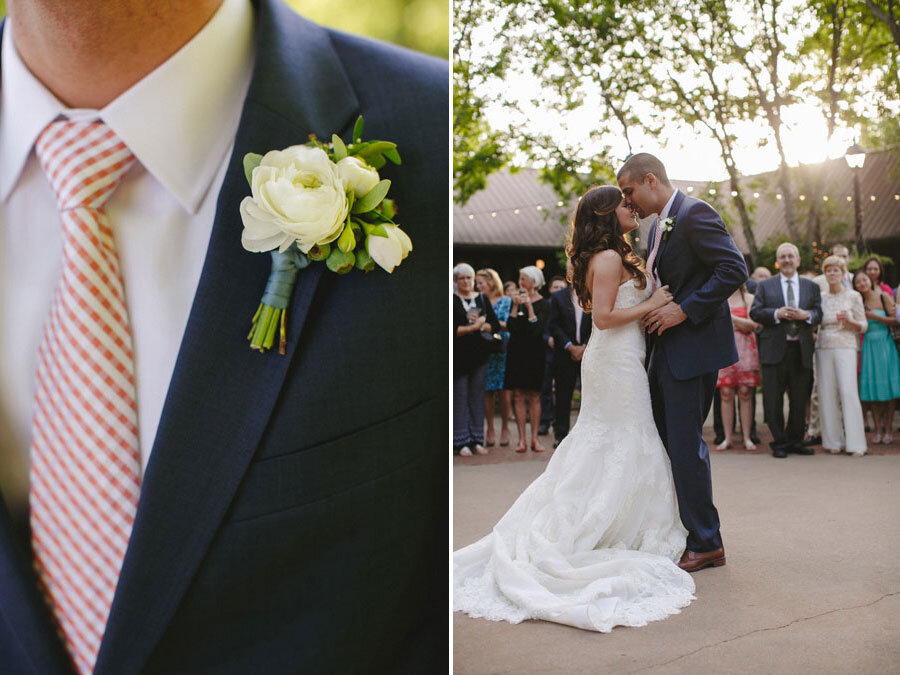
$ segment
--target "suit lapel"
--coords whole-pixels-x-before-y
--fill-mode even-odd
[[[669,238],[674,234],[674,230],[669,233],[669,237],[663,236],[660,241],[659,249],[654,260],[654,269],[658,271],[660,266],[660,262],[665,251]],[[684,195],[681,191],[677,191],[667,217],[671,216],[675,217],[677,223],[679,212],[679,210],[684,199]]]
[[[263,433],[277,399],[325,266],[317,263],[301,271],[288,314],[288,354],[253,352],[245,339],[269,273],[271,257],[242,250],[239,203],[249,192],[241,164],[245,152],[261,153],[306,142],[309,132],[328,139],[333,131],[345,137],[360,107],[347,77],[325,31],[297,17],[278,0],[262,0],[257,8],[256,65],[218,204],[207,254],[145,475],[136,518],[97,663],[95,673],[138,672],[143,667],[178,606],[230,504]]]

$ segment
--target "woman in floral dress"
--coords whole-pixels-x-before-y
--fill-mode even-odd
[[[740,419],[744,446],[748,451],[756,449],[749,436],[752,425],[752,403],[751,398],[760,382],[760,371],[758,351],[755,334],[759,325],[749,318],[749,308],[752,304],[754,296],[746,291],[746,285],[743,285],[728,298],[734,329],[734,337],[739,357],[738,362],[719,371],[717,385],[721,398],[721,411],[725,440],[715,448],[721,451],[732,446],[733,438],[735,392],[740,402]]]
[[[503,352],[489,355],[485,385],[485,416],[487,427],[485,438],[486,447],[493,447],[496,442],[494,423],[495,397],[494,392],[497,392],[501,417],[500,446],[509,446],[509,421],[511,409],[511,391],[503,389],[506,365],[506,354]],[[487,296],[497,317],[501,334],[508,342],[509,334],[506,328],[513,299],[504,293],[499,274],[491,268],[483,268],[476,273],[476,284],[479,291]]]

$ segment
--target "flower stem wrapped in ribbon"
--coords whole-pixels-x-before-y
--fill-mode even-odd
[[[354,126],[352,143],[346,144],[335,134],[327,145],[311,135],[308,143],[270,152],[265,155],[250,153],[244,157],[244,169],[253,194],[242,201],[240,211],[243,224],[242,245],[250,252],[272,252],[272,269],[264,294],[253,320],[249,337],[251,348],[265,351],[271,348],[278,332],[280,353],[286,353],[286,311],[300,270],[314,262],[324,262],[328,269],[339,274],[349,273],[356,268],[368,273],[378,265],[390,274],[412,250],[412,242],[394,221],[397,206],[387,196],[391,182],[379,177],[378,170],[389,161],[400,165],[401,160],[394,143],[379,140],[362,142],[363,120],[360,116]]]

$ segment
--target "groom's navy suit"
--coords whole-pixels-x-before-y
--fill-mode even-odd
[[[257,62],[223,186],[205,261],[145,475],[135,522],[95,670],[99,674],[161,673],[440,672],[447,668],[447,475],[444,448],[447,425],[446,348],[444,315],[434,311],[434,290],[445,285],[447,206],[447,63],[324,29],[303,20],[277,0],[261,0],[256,8]],[[337,276],[316,263],[302,271],[288,311],[288,354],[251,352],[245,337],[270,271],[270,256],[245,252],[241,245],[240,201],[250,192],[242,168],[242,155],[304,143],[311,132],[326,140],[334,131],[347,139],[358,114],[365,116],[365,137],[396,140],[404,164],[384,169],[415,251],[392,275],[380,271]],[[52,675],[71,670],[31,571],[30,554],[0,505],[0,673]]]
[[[738,361],[727,298],[748,278],[745,262],[716,211],[703,201],[685,195],[679,191],[675,195],[669,214],[676,219],[673,228],[661,243],[654,260],[654,268],[662,284],[668,284],[674,300],[688,316],[686,320],[652,339],[648,373],[655,421],[670,458],[682,522],[688,531],[687,549],[696,552],[712,551],[722,546],[718,514],[713,503],[708,448],[702,438],[702,429],[712,401],[718,370]],[[657,223],[649,233],[649,241],[654,242]]]

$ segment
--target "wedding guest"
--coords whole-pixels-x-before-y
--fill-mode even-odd
[[[549,323],[545,325],[544,340],[547,346],[545,353],[545,363],[544,378],[540,396],[541,414],[539,428],[539,435],[547,435],[554,420],[555,402],[556,398],[553,368],[554,348],[554,337],[550,331]],[[562,289],[567,287],[566,278],[556,275],[551,278],[548,288],[550,295]]]
[[[873,287],[882,291],[893,298],[893,290],[888,284],[884,282],[884,269],[881,260],[876,256],[870,256],[863,264],[861,268],[869,277],[872,283]]]
[[[503,351],[498,353],[493,353],[488,357],[485,390],[485,415],[487,426],[485,443],[486,447],[493,447],[496,441],[494,425],[495,395],[499,400],[499,406],[501,421],[500,446],[509,446],[509,421],[511,410],[511,393],[503,387],[506,363],[506,353]],[[499,275],[494,269],[486,268],[476,272],[476,284],[478,291],[488,298],[497,317],[499,333],[508,342],[509,334],[506,328],[513,299],[504,294]]]
[[[756,341],[756,330],[761,327],[749,317],[749,309],[752,305],[754,296],[746,291],[747,286],[743,285],[730,296],[728,301],[734,327],[734,338],[739,357],[738,362],[719,371],[717,385],[721,398],[721,410],[723,423],[724,439],[716,448],[722,451],[732,446],[735,412],[735,391],[739,399],[740,419],[744,446],[748,451],[757,449],[750,437],[750,432],[753,409],[751,398],[760,381],[759,356]]]
[[[762,376],[764,412],[767,423],[773,436],[772,449],[774,457],[783,458],[789,453],[812,455],[815,451],[802,445],[804,420],[812,382],[813,340],[812,327],[821,322],[821,298],[819,288],[814,282],[799,276],[797,269],[800,263],[800,252],[794,244],[785,241],[776,249],[776,259],[781,273],[758,284],[749,317],[763,326],[758,335],[758,345]],[[784,421],[783,402],[785,391],[789,392],[790,411],[786,426]]]
[[[487,341],[479,334],[490,334],[499,324],[489,300],[474,289],[475,270],[467,263],[461,263],[453,268],[453,278],[456,288],[453,298],[454,338],[453,348],[454,366],[453,401],[453,450],[462,456],[472,456],[473,452],[486,455],[487,450],[483,447],[485,382],[488,352],[485,346]]]
[[[860,294],[844,287],[843,283],[846,273],[846,264],[841,256],[833,255],[824,259],[822,268],[828,284],[826,292],[822,296],[822,319],[816,343],[815,357],[820,407],[822,446],[831,453],[838,453],[843,448],[855,457],[866,453],[866,440],[856,372],[859,333],[866,331],[868,324]]]
[[[509,297],[511,302],[517,293],[518,288],[515,282],[510,280],[505,282],[503,286],[504,290],[504,294]]]
[[[553,428],[554,432],[554,448],[569,434],[571,414],[571,404],[576,382],[580,373],[582,357],[593,326],[590,313],[585,313],[581,307],[574,290],[564,285],[561,289],[551,293],[548,329],[554,339],[553,360],[553,377],[555,384],[555,402]],[[570,261],[567,266],[567,273],[572,274],[572,265]]]
[[[507,367],[504,387],[513,391],[515,415],[518,433],[518,441],[516,452],[527,452],[526,424],[530,421],[531,433],[531,447],[536,453],[545,451],[538,440],[540,410],[539,397],[544,375],[544,355],[546,347],[544,340],[544,329],[549,313],[549,303],[537,292],[544,284],[543,272],[535,266],[526,266],[519,271],[519,289],[513,300],[508,327],[510,335],[507,351]]]
[[[829,253],[829,257],[839,257],[843,262],[845,270],[842,280],[842,287],[853,290],[852,279],[852,275],[849,271],[850,251],[846,245],[838,243],[833,245],[830,249]],[[829,285],[825,274],[820,274],[815,277],[814,281],[818,284],[823,295],[829,291]]]
[[[878,287],[873,287],[872,278],[867,265],[853,276],[854,287],[862,297],[868,325],[862,345],[859,392],[861,401],[868,402],[873,417],[875,434],[871,442],[888,444],[892,443],[892,425],[896,398],[900,397],[900,360],[889,331],[889,326],[897,325],[896,308],[892,296]]]
[[[713,401],[713,423],[715,435],[714,445],[721,445],[725,440],[725,434],[721,411],[721,399],[720,390],[716,388]],[[752,297],[755,293],[758,283],[771,277],[771,273],[768,268],[760,266],[755,268],[746,283],[746,291]],[[751,414],[749,432],[749,438],[752,445],[758,445],[760,441],[756,432],[756,387],[751,387],[749,393]],[[732,428],[736,425],[733,415]]]

